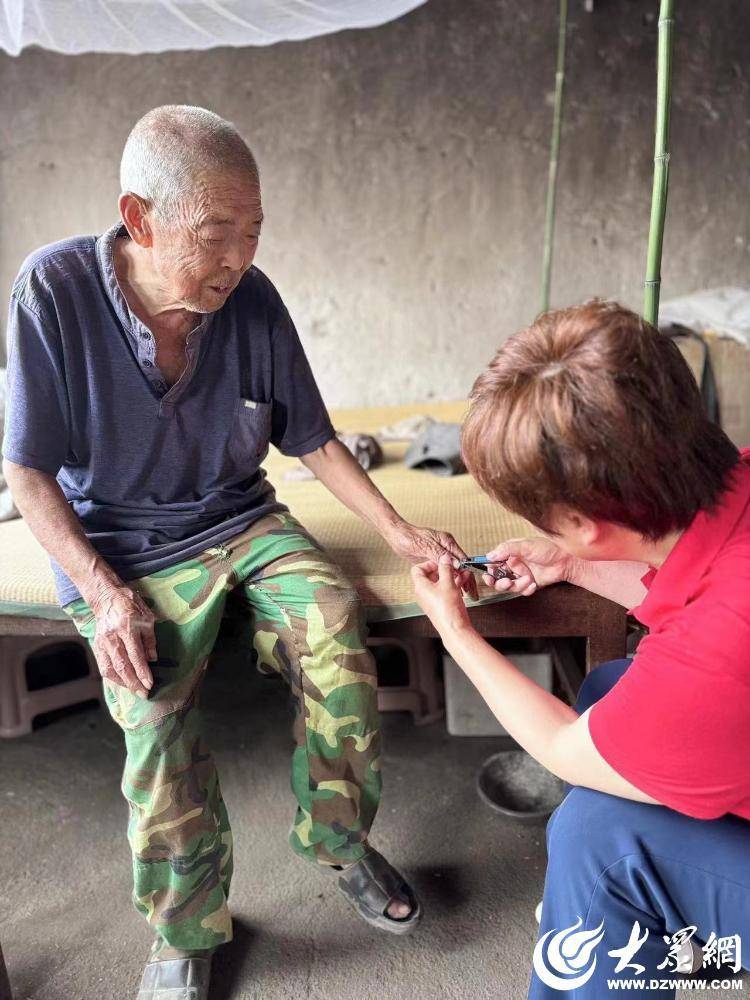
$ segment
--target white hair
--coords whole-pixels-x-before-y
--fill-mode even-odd
[[[169,215],[177,204],[189,196],[201,174],[208,173],[244,172],[258,180],[259,174],[256,159],[234,125],[212,112],[202,108],[186,105],[164,105],[151,110],[138,121],[128,136],[122,155],[120,170],[121,191],[133,193],[146,201],[153,210],[162,217]]]

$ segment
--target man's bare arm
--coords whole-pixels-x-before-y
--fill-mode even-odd
[[[86,537],[80,522],[71,508],[55,478],[38,470],[16,464],[5,459],[3,463],[3,471],[18,509],[34,535],[48,554],[55,560],[78,589],[86,602],[93,608],[99,596],[112,589],[122,587],[123,583],[109,565],[100,557]]]
[[[336,498],[363,520],[375,528],[398,555],[411,561],[440,557],[444,552],[460,560],[467,556],[450,533],[440,530],[412,525],[404,520],[387,500],[357,461],[343,444],[334,438],[318,449],[300,457],[303,463]],[[463,588],[473,599],[477,597],[476,583],[470,570],[461,574]]]
[[[55,478],[46,473],[4,459],[3,472],[17,506],[32,533],[48,554],[54,559],[77,588],[98,619],[95,652],[102,675],[145,697],[153,683],[147,660],[157,658],[153,627],[154,616],[135,592],[122,581],[112,568],[93,548]]]

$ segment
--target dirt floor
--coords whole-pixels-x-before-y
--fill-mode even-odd
[[[287,696],[281,682],[260,676],[226,640],[213,662],[204,693],[207,723],[235,833],[236,865],[231,904],[236,918],[235,941],[217,952],[210,1000],[295,1000],[301,998],[353,1000],[444,997],[524,999],[536,929],[533,911],[542,893],[545,859],[543,827],[520,826],[496,816],[479,799],[474,786],[479,766],[504,740],[449,737],[442,722],[419,728],[404,714],[384,715],[384,799],[372,836],[373,844],[410,876],[426,907],[426,918],[416,935],[403,939],[376,932],[360,921],[324,874],[293,855],[285,840],[294,810],[288,775],[291,742]],[[149,945],[149,931],[130,905],[130,859],[125,837],[126,806],[118,788],[123,755],[119,732],[103,710],[94,707],[55,719],[31,736],[0,743],[0,800],[2,812],[2,860],[0,864],[0,935],[16,1000],[125,1000],[134,996]]]

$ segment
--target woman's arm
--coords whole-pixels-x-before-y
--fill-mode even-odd
[[[540,536],[509,540],[500,544],[487,555],[495,561],[507,561],[507,565],[516,575],[516,580],[494,580],[485,576],[485,583],[499,592],[529,596],[535,589],[559,582],[568,582],[616,602],[629,609],[641,603],[647,592],[641,580],[648,570],[646,563],[631,561],[593,561],[577,559],[569,555],[551,539]]]
[[[645,563],[629,561],[601,561],[575,560],[570,573],[569,582],[622,605],[628,609],[637,607],[645,598],[647,590],[641,579],[647,573],[649,568]]]
[[[579,716],[573,709],[521,673],[509,660],[491,646],[470,627],[447,631],[443,638],[445,648],[464,671],[508,733],[533,757],[550,771],[567,782],[642,802],[655,801],[623,778],[602,758],[592,741],[588,728],[588,713]]]
[[[436,627],[446,649],[473,683],[496,717],[512,737],[533,757],[554,774],[568,782],[637,801],[651,803],[655,801],[623,778],[606,762],[595,747],[588,730],[588,713],[579,716],[573,709],[521,673],[510,661],[486,642],[472,627],[450,563],[442,561],[438,564],[428,563],[413,567],[412,574],[418,601]]]

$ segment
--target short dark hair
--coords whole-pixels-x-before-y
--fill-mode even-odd
[[[485,492],[541,529],[553,533],[555,506],[564,505],[593,519],[620,524],[654,540],[687,527],[698,511],[713,508],[740,453],[722,430],[707,418],[696,382],[674,341],[631,311],[613,302],[594,300],[585,304],[542,314],[532,325],[506,341],[473,386],[469,413],[463,426],[462,447],[467,467]]]

